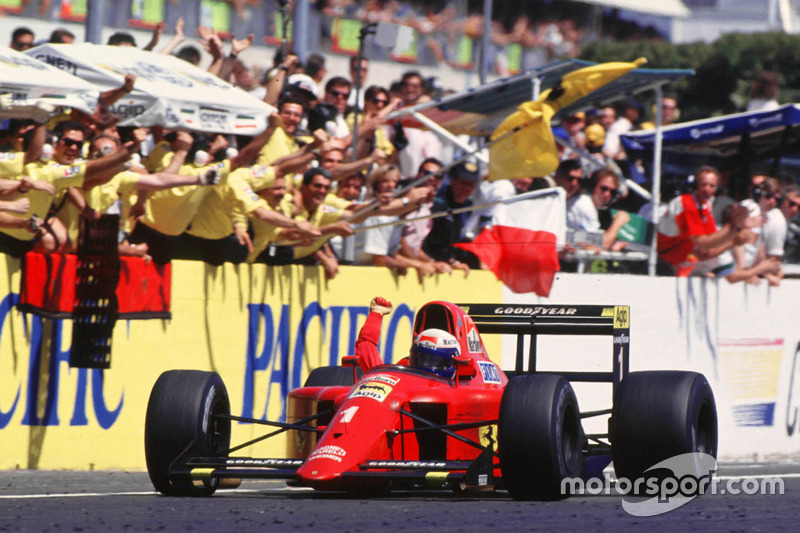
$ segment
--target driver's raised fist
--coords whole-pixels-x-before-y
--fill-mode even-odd
[[[376,312],[382,315],[388,315],[392,310],[392,306],[391,302],[384,298],[380,297],[374,297],[370,304],[370,311]]]

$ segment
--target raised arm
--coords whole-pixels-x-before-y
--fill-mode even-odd
[[[298,61],[297,56],[289,55],[283,63],[277,67],[276,71],[272,77],[266,82],[266,93],[264,101],[272,106],[277,107],[286,79],[293,70]]]
[[[47,129],[46,124],[36,124],[31,141],[28,148],[25,153],[24,160],[25,165],[32,162],[37,161],[41,158],[43,145],[45,144],[47,135]]]
[[[269,118],[269,122],[267,128],[253,139],[250,143],[240,150],[238,154],[230,160],[231,164],[231,171],[244,166],[252,165],[259,153],[261,149],[267,142],[277,127],[281,126],[281,119],[277,114],[273,113]]]
[[[151,39],[147,45],[143,49],[148,51],[152,51],[158,43],[165,26],[164,21],[160,22],[154,27]]]
[[[107,182],[116,174],[124,169],[124,164],[138,149],[138,144],[132,141],[124,143],[121,149],[113,154],[90,161],[86,163],[86,170],[83,187],[86,191],[93,187]]]
[[[170,41],[160,52],[161,54],[170,55],[174,52],[178,45],[185,41],[186,37],[184,32],[184,28],[185,22],[183,17],[179,17],[176,22],[175,29],[175,33],[173,37]]]
[[[378,344],[380,337],[382,321],[383,316],[392,312],[392,303],[383,297],[374,297],[370,304],[370,311],[364,324],[361,329],[357,340],[355,344],[355,354],[362,369],[365,372],[383,363],[378,350]]]

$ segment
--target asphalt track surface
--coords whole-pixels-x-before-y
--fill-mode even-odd
[[[165,497],[154,493],[146,473],[104,472],[0,471],[0,531],[73,531],[318,531],[354,532],[367,531],[504,531],[555,530],[572,532],[645,530],[762,531],[788,530],[799,531],[797,511],[800,507],[800,462],[777,463],[721,465],[718,471],[722,484],[738,476],[780,476],[784,483],[784,495],[707,494],[665,514],[648,517],[631,516],[622,507],[622,497],[615,495],[574,496],[559,502],[514,502],[503,492],[467,497],[445,492],[408,492],[368,498],[291,489],[279,481],[246,481],[237,489],[219,491],[211,498],[185,498]]]
[[[719,465],[720,487],[738,476],[749,476],[755,479],[778,476],[784,481],[784,495],[707,494],[665,514],[648,517],[631,516],[622,507],[622,497],[617,495],[595,495],[575,496],[559,502],[515,502],[502,492],[467,497],[446,492],[407,492],[371,497],[318,493],[302,489],[293,489],[278,481],[245,481],[238,489],[221,491],[209,498],[178,498],[161,496],[154,492],[146,473],[116,472],[0,471],[0,531],[353,531],[527,531],[531,530],[600,531],[654,528],[659,530],[748,531],[799,530],[797,512],[800,507],[800,462]]]

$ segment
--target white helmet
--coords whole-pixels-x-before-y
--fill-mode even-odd
[[[426,370],[449,379],[455,375],[455,367],[452,360],[460,355],[460,346],[458,340],[449,332],[434,327],[420,332],[415,338],[410,351],[410,366]]]

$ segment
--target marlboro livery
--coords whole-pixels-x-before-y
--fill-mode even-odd
[[[569,478],[599,476],[612,459],[618,476],[634,480],[649,476],[648,467],[681,453],[700,452],[717,455],[717,420],[713,393],[701,374],[674,371],[628,372],[630,317],[628,306],[579,305],[530,307],[498,304],[455,304],[436,300],[425,305],[416,313],[410,357],[393,365],[378,365],[361,375],[355,356],[344,357],[342,366],[316,368],[303,386],[289,394],[287,423],[231,416],[226,388],[216,373],[184,370],[167,371],[157,381],[150,396],[145,427],[145,452],[149,475],[157,491],[170,495],[208,495],[243,478],[282,478],[292,485],[339,491],[365,491],[393,489],[505,490],[515,499],[563,499],[562,481]],[[587,361],[588,372],[543,372],[536,369],[536,340],[539,335],[613,336],[611,372],[599,372],[597,362]],[[272,434],[288,431],[287,458],[253,458],[239,452],[265,436],[232,447],[230,437],[231,422],[264,424]],[[581,412],[570,381],[612,383],[613,394],[609,409]],[[487,355],[481,334],[509,334],[517,336],[516,370],[503,372]],[[609,431],[601,434],[585,434],[582,421],[590,417],[607,417]]]

